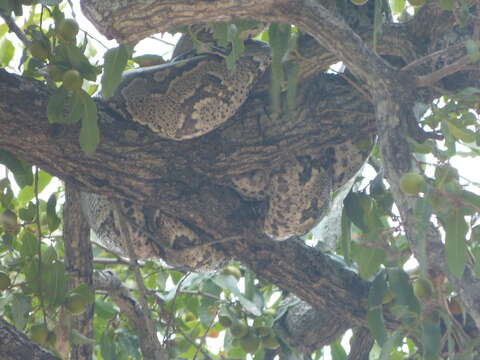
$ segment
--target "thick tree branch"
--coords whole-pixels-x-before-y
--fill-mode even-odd
[[[80,204],[80,193],[73,184],[67,183],[65,186],[66,198],[64,212],[64,230],[65,252],[65,259],[67,271],[73,276],[71,283],[71,288],[75,288],[81,284],[85,284],[91,288],[93,284],[93,265],[92,261],[93,257],[90,239],[90,228],[83,215]],[[87,338],[93,338],[93,325],[94,305],[90,304],[85,312],[72,318],[72,329],[76,330]],[[80,345],[72,344],[70,355],[71,360],[91,360],[93,351],[93,345],[89,344]]]
[[[98,151],[91,157],[84,156],[78,145],[78,128],[49,125],[44,114],[48,93],[41,84],[0,71],[0,143],[2,147],[60,177],[91,191],[153,205],[196,226],[218,241],[230,236],[241,239],[215,245],[229,256],[236,256],[248,265],[259,275],[296,294],[322,311],[345,314],[352,326],[364,322],[367,285],[352,272],[342,270],[343,265],[296,241],[277,243],[268,240],[259,230],[258,202],[253,203],[244,200],[223,184],[228,175],[270,165],[282,158],[286,152],[302,154],[322,154],[325,145],[340,141],[345,137],[363,139],[370,136],[374,130],[371,126],[371,106],[344,81],[334,76],[322,76],[306,82],[299,93],[298,115],[274,120],[262,115],[269,100],[268,91],[257,93],[238,115],[221,129],[197,140],[178,142],[160,140],[139,126],[112,118],[99,102],[102,125],[102,141]],[[18,139],[26,139],[20,147]],[[206,212],[205,208],[216,210]]]
[[[24,334],[20,332],[12,325],[0,318],[0,344],[1,354],[0,356],[2,360],[23,360],[27,359],[38,360],[61,360],[58,357],[43,349],[38,345],[27,338]]]
[[[379,86],[378,79],[391,79],[393,70],[384,60],[374,53],[346,23],[334,14],[335,5],[314,0],[279,0],[233,2],[228,0],[193,2],[186,0],[173,2],[169,0],[152,2],[146,5],[144,1],[133,1],[123,5],[113,4],[109,1],[101,2],[89,0],[84,0],[81,5],[85,13],[98,29],[103,30],[104,34],[116,37],[119,41],[134,42],[154,33],[165,31],[175,27],[187,25],[197,22],[228,21],[239,19],[253,19],[269,22],[282,22],[296,25],[302,30],[307,32],[329,51],[344,62],[354,74],[370,85]]]

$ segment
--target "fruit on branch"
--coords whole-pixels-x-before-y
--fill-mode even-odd
[[[11,284],[11,282],[10,278],[8,274],[2,271],[0,271],[0,291],[6,290]]]
[[[423,176],[417,173],[411,172],[404,174],[400,180],[400,189],[405,193],[411,195],[416,195],[422,191],[422,188],[425,182],[425,180]]]
[[[69,312],[75,315],[83,313],[86,309],[88,304],[88,299],[80,294],[76,293],[73,293],[68,296],[65,302],[65,306]]]
[[[74,69],[70,69],[63,74],[62,80],[63,82],[63,86],[68,90],[73,91],[77,91],[81,89],[83,83],[83,79],[81,75],[78,71]]]
[[[31,339],[35,342],[41,345],[45,345],[47,343],[49,332],[48,328],[43,324],[36,324],[31,327],[30,331]]]
[[[69,41],[73,41],[76,37],[79,31],[79,26],[77,22],[75,20],[71,19],[66,19],[60,23],[58,27],[57,33],[62,40]]]
[[[50,49],[45,46],[47,45],[40,41],[36,40],[34,40],[31,44],[29,49],[32,56],[33,57],[39,60],[43,61],[47,59],[49,57],[50,53]]]
[[[431,284],[430,281],[424,278],[419,278],[414,281],[413,286],[414,295],[419,299],[422,300],[430,300],[433,294],[433,289]]]

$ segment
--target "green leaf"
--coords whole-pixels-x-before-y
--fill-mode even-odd
[[[127,64],[128,60],[130,56],[130,52],[127,46],[123,44],[115,48],[110,49],[105,53],[104,58],[104,70],[103,75],[101,80],[102,88],[102,95],[103,99],[107,99],[111,97],[120,83],[122,78],[122,74]]]
[[[381,306],[388,289],[387,284],[386,272],[382,269],[376,276],[372,282],[371,286],[369,290],[368,303],[370,309],[379,306]]]
[[[256,304],[245,297],[240,291],[237,286],[237,282],[236,278],[231,275],[220,274],[212,278],[212,281],[220,287],[229,291],[236,296],[243,307],[247,311],[256,316],[260,316],[262,313],[260,308]]]
[[[21,294],[14,294],[12,303],[11,307],[12,313],[12,319],[17,329],[21,331],[25,328],[31,307],[31,299],[25,295]]]
[[[218,45],[225,48],[228,46],[228,24],[225,22],[216,22],[211,25],[213,30],[213,36],[215,40],[217,40]]]
[[[475,134],[472,130],[464,128],[459,127],[458,125],[453,123],[453,121],[447,121],[447,125],[450,132],[456,139],[461,140],[467,143],[471,143],[475,141]]]
[[[387,291],[386,273],[382,269],[374,279],[369,290],[368,303],[369,309],[367,313],[367,320],[370,331],[377,342],[381,345],[385,343],[387,336],[383,315],[383,308],[382,303]]]
[[[380,355],[379,360],[391,360],[390,355],[391,351],[399,344],[403,336],[400,332],[395,331],[391,336],[389,336],[387,340],[382,347]]]
[[[14,155],[9,152],[4,150],[0,150],[0,163],[4,165],[13,172],[16,181],[20,188],[33,184],[33,175],[31,165],[24,161],[18,160]]]
[[[439,355],[441,342],[442,333],[441,335],[440,322],[438,316],[430,316],[423,320],[422,327],[422,334],[423,356],[423,360],[437,360]]]
[[[480,51],[479,46],[473,39],[469,39],[465,41],[465,46],[467,50],[467,53],[470,59],[470,61],[474,63],[480,60]]]
[[[367,319],[368,327],[372,335],[378,343],[380,345],[384,345],[388,337],[384,322],[382,306],[372,309],[368,310],[367,315]]]
[[[288,49],[291,30],[291,26],[286,24],[272,23],[269,27],[268,33],[269,41],[272,51],[271,80],[271,89],[270,89],[272,101],[272,108],[275,114],[281,110],[280,97],[285,76],[284,77],[283,60]]]
[[[405,0],[390,0],[390,5],[392,10],[394,14],[398,14],[402,13],[405,8],[406,2]]]
[[[344,207],[342,211],[341,226],[341,246],[344,260],[347,265],[351,265],[352,260],[351,259],[351,223],[350,219],[347,215]]]
[[[232,44],[232,48],[230,54],[227,56],[226,61],[227,68],[230,72],[235,68],[236,62],[241,55],[245,51],[244,41],[240,39],[240,32],[235,24],[228,24],[227,37],[228,41]]]
[[[50,307],[54,308],[62,304],[65,300],[67,294],[68,288],[68,280],[66,276],[66,271],[65,266],[63,262],[56,261],[56,262],[50,264],[42,267],[42,289],[44,294],[44,298]]]
[[[287,65],[287,107],[289,111],[293,111],[296,107],[296,101],[297,91],[299,80],[299,72],[300,68],[298,62],[289,62]]]
[[[95,298],[95,292],[92,288],[85,284],[81,284],[71,291],[71,293],[79,294],[80,295],[85,299],[87,299],[88,304],[92,304],[94,302]]]
[[[28,222],[32,222],[35,217],[36,213],[36,206],[31,202],[29,202],[27,207],[19,209],[19,217],[24,221]]]
[[[31,200],[34,198],[34,185],[30,185],[22,188],[17,197],[17,200],[20,206],[24,206]],[[39,195],[51,181],[53,176],[42,170],[39,170],[38,179],[38,189]]]
[[[362,246],[352,242],[352,257],[357,264],[358,265],[359,273],[362,278],[367,280],[373,276],[378,270],[381,265],[385,259],[385,253],[383,249]]]
[[[85,154],[92,155],[95,151],[99,143],[99,131],[97,117],[97,108],[95,102],[91,98],[86,92],[82,91],[81,94],[84,107],[84,116],[82,120],[82,126],[80,132],[80,145]]]
[[[52,232],[56,230],[59,226],[61,222],[61,219],[57,216],[56,211],[56,205],[57,201],[55,192],[51,194],[47,202],[47,222],[49,231]]]
[[[388,279],[389,283],[394,295],[395,299],[395,303],[398,305],[407,307],[410,312],[418,314],[420,313],[420,305],[418,301],[413,292],[413,289],[408,276],[402,269],[395,268],[387,269]]]
[[[419,258],[420,267],[427,263],[427,255],[426,251],[427,247],[427,240],[426,236],[427,232],[430,222],[430,218],[432,214],[432,207],[429,201],[425,198],[417,198],[414,211],[416,222],[417,237],[417,241],[419,246]],[[428,195],[426,193],[426,198]]]
[[[454,7],[454,4],[455,0],[439,0],[439,4],[440,6],[443,10],[452,11]]]
[[[77,70],[79,71],[84,78],[91,81],[95,81],[97,76],[97,70],[95,66],[91,65],[88,59],[84,54],[82,50],[75,45],[71,44],[66,45],[62,45],[64,50],[69,63]]]
[[[48,119],[50,123],[65,123],[65,105],[68,101],[68,93],[66,89],[62,86],[55,91],[50,95],[47,106],[47,113]]]
[[[330,345],[332,360],[347,360],[347,354],[345,350],[342,346],[339,339],[336,341]]]
[[[21,246],[20,251],[22,256],[25,257],[31,257],[37,254],[38,252],[39,242],[38,244],[38,239],[34,234],[29,231],[24,230],[20,235],[19,240],[20,238]]]
[[[468,231],[468,225],[465,220],[463,215],[458,211],[453,211],[449,217],[443,219],[442,222],[445,228],[446,236],[445,243],[447,262],[449,270],[453,275],[459,278],[463,275],[467,256],[466,235]]]
[[[6,38],[4,38],[0,40],[0,67],[4,67],[8,66],[13,58],[15,52],[15,48],[11,41]]]
[[[63,119],[63,123],[68,124],[74,124],[80,121],[81,119],[84,115],[84,107],[81,93],[77,92],[73,94],[73,95],[70,99],[70,111],[68,115],[68,116]]]
[[[347,196],[344,201],[344,208],[348,216],[353,223],[364,232],[369,232],[368,223],[368,216],[372,213],[374,204],[374,200],[369,196],[363,193],[358,193],[350,192]]]

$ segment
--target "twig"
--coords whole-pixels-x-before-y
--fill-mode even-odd
[[[206,341],[206,337],[207,337],[209,332],[213,326],[214,322],[215,324],[215,319],[218,314],[219,310],[218,307],[216,312],[205,331],[205,332],[201,339],[200,343],[197,347],[194,355],[192,360],[196,360],[198,354],[201,350]]]
[[[27,38],[25,34],[17,25],[14,20],[11,16],[7,15],[0,11],[0,16],[5,22],[9,28],[11,32],[15,33],[16,35],[22,42],[26,48],[29,48],[30,44],[30,42]]]
[[[175,44],[169,42],[163,39],[155,37],[156,36],[150,36],[151,39],[164,43],[166,45],[173,47],[175,47]]]
[[[428,61],[446,53],[450,51],[458,49],[464,47],[464,43],[461,43],[445,48],[429,54],[413,61],[401,68],[400,71],[405,71],[409,70],[414,67],[418,66]]]
[[[40,218],[40,207],[38,186],[39,178],[39,171],[38,167],[36,167],[34,179],[34,191],[36,204],[35,209],[35,219],[38,241],[37,256],[38,254],[38,290],[39,288],[38,295],[40,301],[40,305],[42,310],[44,325],[47,326],[47,322],[46,318],[44,302],[42,287],[42,277],[43,273],[42,264],[42,251],[41,247],[42,243],[42,236]]]
[[[470,60],[468,56],[464,56],[453,63],[442,68],[427,75],[417,77],[416,86],[419,87],[425,87],[434,84],[442,79],[447,76],[463,70],[469,64]]]
[[[165,351],[159,342],[156,330],[147,301],[147,295],[148,291],[144,284],[136,254],[132,242],[131,229],[128,224],[128,220],[122,210],[121,204],[118,200],[114,200],[113,203],[115,207],[114,213],[118,224],[120,225],[120,231],[122,239],[130,260],[130,265],[135,276],[136,282],[138,287],[141,310],[141,314],[148,333],[148,339],[141,339],[143,357],[149,359],[162,360],[167,357]]]

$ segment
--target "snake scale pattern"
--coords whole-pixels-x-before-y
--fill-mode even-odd
[[[180,141],[201,136],[214,130],[233,116],[245,101],[258,78],[267,70],[270,64],[270,49],[264,45],[252,41],[238,61],[234,70],[229,72],[223,58],[213,55],[203,55],[155,67],[139,69],[127,72],[115,94],[109,101],[109,105],[128,119],[146,126],[160,137]],[[347,142],[330,146],[327,156],[321,159],[293,155],[276,168],[264,169],[231,177],[229,185],[245,198],[265,200],[268,205],[264,215],[263,226],[264,233],[274,240],[285,240],[294,236],[303,235],[318,223],[329,207],[332,192],[354,175],[363,164],[367,155],[363,153],[353,144]],[[122,211],[129,220],[136,253],[139,258],[161,258],[170,265],[183,267],[197,271],[209,271],[223,266],[227,259],[212,246],[200,245],[213,241],[180,220],[157,210],[122,201]],[[99,195],[84,193],[82,197],[82,208],[98,240],[108,248],[122,253],[123,246],[113,207],[109,200]]]

